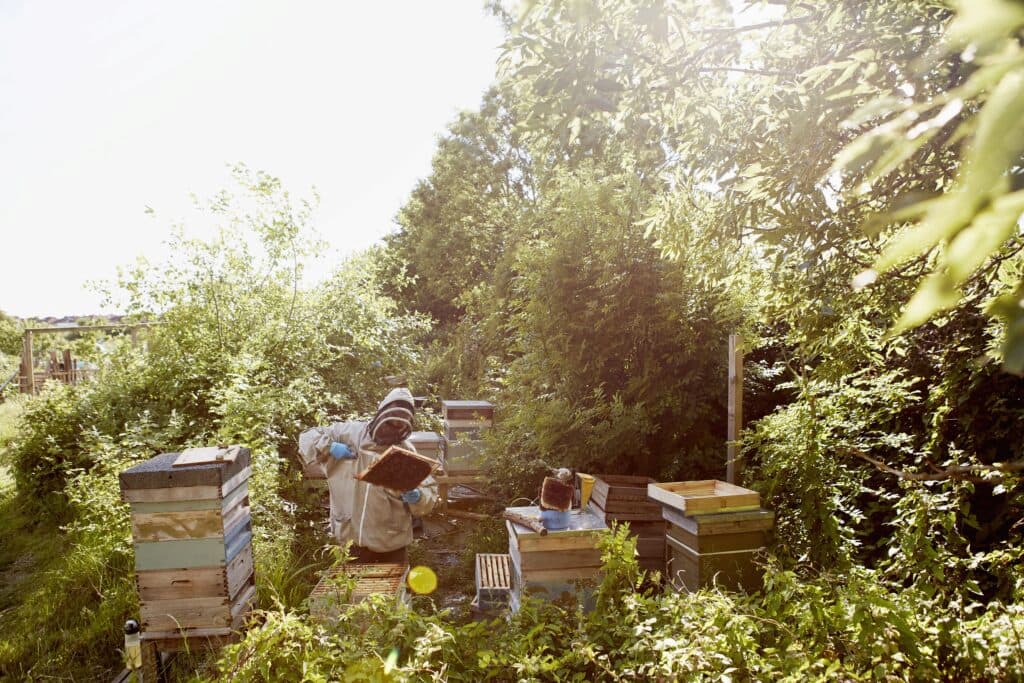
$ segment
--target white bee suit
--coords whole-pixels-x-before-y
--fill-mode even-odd
[[[330,517],[332,534],[342,543],[348,541],[378,553],[390,552],[405,547],[413,540],[411,517],[429,514],[437,502],[437,483],[429,476],[418,488],[421,498],[415,503],[407,505],[396,492],[355,479],[355,475],[365,470],[378,460],[386,448],[377,445],[370,437],[369,421],[335,422],[327,427],[316,427],[302,433],[299,438],[299,453],[307,464],[320,463],[327,479],[330,495]],[[346,444],[357,458],[335,459],[329,454],[332,441]],[[400,447],[415,452],[415,448],[407,440],[400,443]],[[393,401],[393,392],[381,403],[381,409]]]

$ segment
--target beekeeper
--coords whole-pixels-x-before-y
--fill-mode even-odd
[[[327,427],[316,427],[303,432],[299,438],[299,453],[307,464],[320,463],[329,484],[331,532],[342,543],[352,541],[352,553],[358,562],[386,562],[405,563],[407,559],[407,546],[413,540],[412,517],[429,514],[437,501],[437,484],[430,476],[416,488],[408,491],[397,491],[365,483],[354,477],[377,461],[383,452],[393,444],[415,452],[408,438],[412,431],[414,404],[412,394],[406,388],[398,388],[391,391],[379,405],[374,418],[368,422],[360,421],[336,422]]]

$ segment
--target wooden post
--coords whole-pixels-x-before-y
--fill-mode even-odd
[[[728,403],[727,438],[727,481],[732,484],[739,484],[742,478],[743,463],[739,441],[743,423],[743,413],[742,409],[743,395],[743,339],[741,335],[734,334],[729,336]]]
[[[63,357],[62,359],[64,367],[64,374],[63,381],[68,384],[74,384],[75,382],[73,367],[73,361],[70,349],[65,349],[63,352]]]
[[[23,393],[34,394],[35,389],[34,366],[32,344],[33,336],[31,331],[26,330],[23,339],[23,345],[22,362],[24,374]]]

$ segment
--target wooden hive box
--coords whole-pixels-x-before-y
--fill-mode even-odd
[[[688,516],[736,511],[759,510],[760,500],[759,494],[755,491],[717,480],[698,480],[694,481],[659,483],[649,483],[648,488],[649,497],[664,506],[675,509]]]
[[[629,524],[631,535],[637,538],[637,558],[641,568],[651,571],[665,571],[665,532],[666,524],[661,515],[661,504],[648,498],[648,487],[654,480],[648,477],[639,476],[596,474],[589,506],[593,512],[610,526],[614,522],[625,522]]]
[[[666,573],[672,585],[678,590],[695,591],[715,584],[730,589],[753,591],[760,589],[762,581],[761,570],[755,559],[756,553],[764,547],[774,520],[774,513],[761,509],[687,516],[677,509],[666,507],[663,511],[668,527],[666,538],[668,553]]]
[[[337,619],[343,608],[366,600],[369,596],[379,594],[393,597],[398,602],[406,603],[408,599],[405,587],[409,567],[405,564],[389,563],[367,564],[349,563],[332,569],[324,574],[310,595],[309,600],[310,615],[321,621],[329,621]]]
[[[489,425],[493,423],[495,405],[487,401],[475,400],[441,400],[442,417],[446,423],[455,420],[482,422]]]
[[[164,453],[119,474],[122,498],[130,503],[137,583],[143,639],[158,640],[226,636],[240,626],[255,597],[251,521],[247,482],[251,471],[249,450],[242,448],[231,461],[175,467],[179,453]]]
[[[444,434],[445,438],[451,441],[473,441],[481,439],[484,431],[492,425],[488,422],[471,420],[449,420],[444,422]]]
[[[506,520],[506,526],[509,536],[509,553],[513,569],[513,604],[518,594],[527,593],[551,599],[557,598],[566,593],[575,594],[583,601],[590,595],[580,592],[579,581],[597,583],[601,577],[601,555],[598,545],[601,539],[608,534],[608,528],[600,518],[588,511],[570,513],[568,529],[554,530],[542,535],[526,527]],[[540,510],[537,506],[507,508],[512,512],[539,519]]]
[[[475,578],[476,594],[475,605],[480,609],[490,609],[508,607],[511,596],[513,575],[511,556],[507,554],[479,553],[475,558]]]
[[[409,440],[417,452],[421,454],[443,463],[445,447],[445,440],[443,436],[437,432],[419,431],[415,431],[410,435]]]
[[[454,441],[449,443],[444,465],[445,474],[452,475],[470,474],[479,472],[484,463],[484,455],[482,443],[469,441]]]

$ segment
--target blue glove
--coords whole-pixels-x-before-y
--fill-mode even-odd
[[[419,502],[421,498],[421,491],[418,489],[412,489],[401,494],[401,499],[406,503],[411,505],[415,504]]]
[[[330,448],[330,455],[337,460],[348,459],[353,459],[356,457],[348,445],[338,442],[332,442]]]

